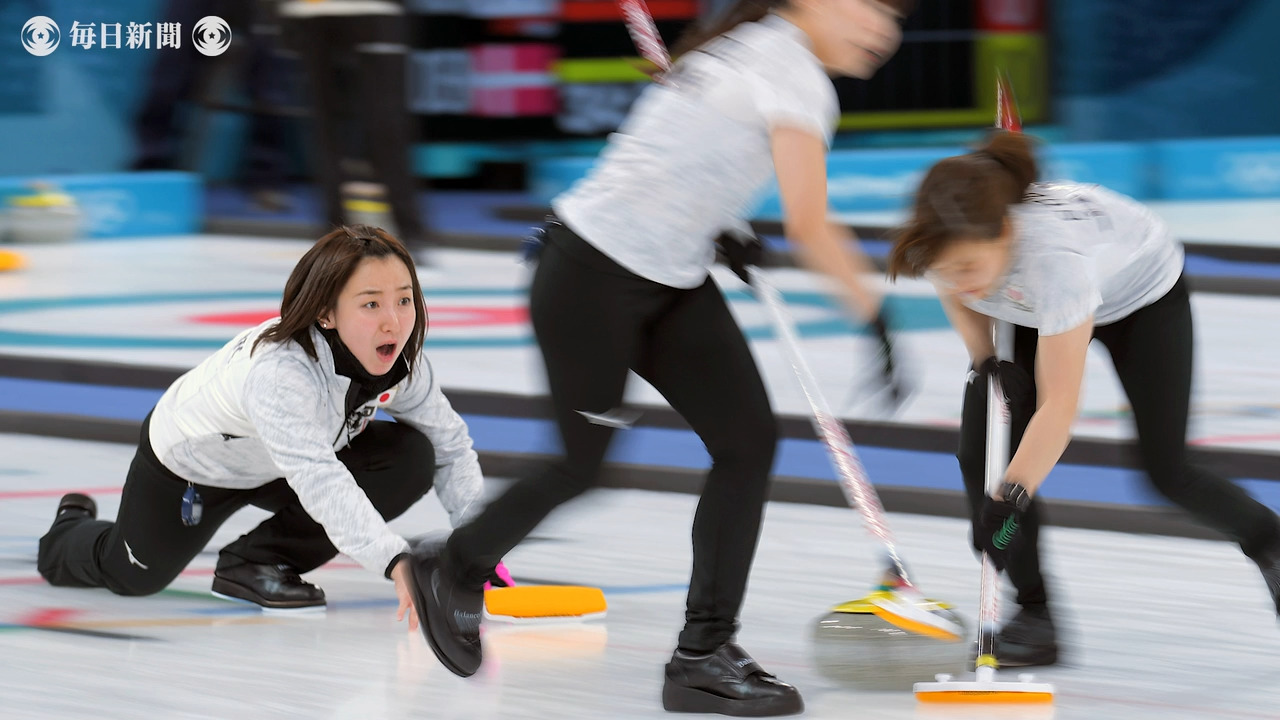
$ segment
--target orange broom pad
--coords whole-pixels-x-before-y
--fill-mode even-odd
[[[956,690],[917,695],[917,700],[926,703],[974,703],[987,704],[991,703],[1022,704],[1053,703],[1054,699],[1054,694],[1046,692],[1007,692],[999,690]]]
[[[0,250],[0,272],[20,269],[25,266],[25,260],[24,256],[16,252],[7,250]]]
[[[579,586],[519,586],[485,590],[485,603],[487,615],[496,619],[514,621],[548,619],[587,619],[604,616],[608,607],[603,593],[599,588]]]

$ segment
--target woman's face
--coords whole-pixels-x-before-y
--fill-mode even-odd
[[[965,301],[982,299],[997,289],[1003,280],[1009,260],[1009,239],[1006,234],[994,239],[957,238],[948,243],[930,266],[926,274],[940,293]]]
[[[320,320],[330,328],[336,330],[341,340],[368,373],[375,376],[382,376],[391,370],[411,335],[417,318],[413,294],[413,284],[408,269],[400,259],[394,256],[363,258],[339,294],[334,310]]]
[[[868,80],[897,50],[901,42],[901,17],[892,6],[873,0],[799,0],[794,3],[797,10],[810,16],[816,22],[808,23],[815,53],[828,71],[834,74]]]

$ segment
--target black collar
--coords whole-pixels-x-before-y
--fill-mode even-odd
[[[333,352],[335,373],[350,378],[351,384],[346,397],[346,410],[348,414],[373,398],[397,384],[408,375],[408,364],[401,353],[391,371],[378,377],[369,373],[341,340],[335,330],[320,330]]]

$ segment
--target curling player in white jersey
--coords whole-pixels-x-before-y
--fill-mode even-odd
[[[481,469],[466,425],[443,394],[440,380],[422,351],[428,320],[412,258],[399,240],[377,227],[341,227],[325,235],[299,260],[285,285],[280,317],[244,331],[171,385],[144,421],[114,522],[97,519],[97,502],[82,493],[69,493],[60,500],[52,526],[39,542],[38,571],[52,586],[104,587],[119,595],[139,596],[160,592],[180,574],[235,512],[251,504],[273,515],[220,550],[211,588],[216,594],[278,611],[325,607],[325,592],[300,577],[343,552],[364,567],[393,581],[401,615],[415,622],[409,542],[387,526],[433,488],[455,525],[478,509],[483,488]],[[389,412],[395,423],[374,419],[377,411]],[[494,567],[494,582],[504,582]]]
[[[919,188],[912,216],[895,241],[889,264],[890,275],[925,276],[934,282],[951,321],[969,351],[973,367],[964,394],[959,459],[972,514],[974,544],[1009,574],[1021,610],[998,634],[994,653],[1001,666],[1045,665],[1058,661],[1058,644],[1038,552],[1039,505],[1036,493],[1068,444],[1078,408],[1088,346],[1094,337],[1106,347],[1133,413],[1140,459],[1154,488],[1201,523],[1234,540],[1259,567],[1280,614],[1280,525],[1275,514],[1238,486],[1190,463],[1186,439],[1193,360],[1192,316],[1183,268],[1184,250],[1150,209],[1127,197],[1095,185],[1035,182],[1037,169],[1028,137],[1000,130],[976,151],[941,161],[930,169]],[[992,375],[998,376],[1011,407],[1013,453],[1002,486],[991,496],[984,491],[987,385]],[[993,318],[1016,326],[1013,361],[996,362],[990,325]]]
[[[798,691],[767,672],[733,641],[760,528],[777,437],[776,422],[749,346],[709,272],[720,230],[742,220],[773,174],[780,185],[786,234],[806,263],[834,279],[851,316],[866,324],[879,316],[880,297],[860,277],[871,268],[847,229],[828,223],[826,157],[839,112],[831,74],[867,79],[898,49],[907,1],[810,0],[736,3],[718,20],[683,41],[674,68],[643,94],[588,176],[553,202],[555,220],[549,223],[531,289],[531,319],[543,356],[565,455],[536,474],[520,480],[434,551],[421,554],[415,572],[432,577],[424,603],[428,639],[445,665],[461,676],[473,674],[482,662],[479,622],[486,573],[555,508],[595,485],[613,432],[635,419],[620,409],[629,370],[648,380],[693,427],[713,459],[693,523],[693,565],[683,629],[666,668],[662,703],[667,710],[763,716],[796,713],[804,708]],[[740,275],[759,247],[728,239],[726,251]]]

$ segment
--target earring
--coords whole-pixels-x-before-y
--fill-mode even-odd
[[[325,321],[320,321],[319,324],[322,329],[328,329],[328,325]]]

